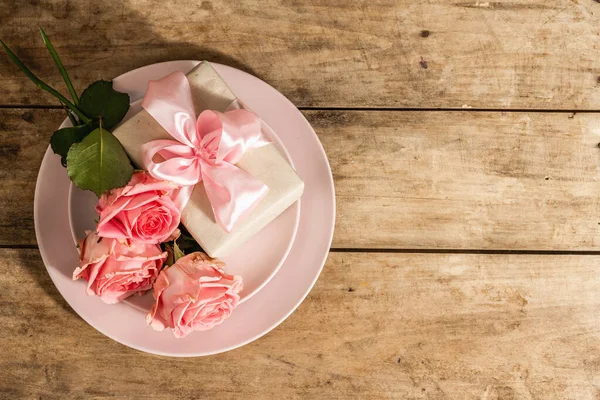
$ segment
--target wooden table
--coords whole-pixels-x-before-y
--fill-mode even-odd
[[[333,248],[318,283],[299,309],[272,333],[242,348],[209,358],[175,359],[144,354],[114,342],[88,325],[71,310],[49,279],[37,249],[32,216],[35,178],[50,135],[65,116],[54,100],[37,90],[2,53],[0,57],[0,300],[0,398],[65,399],[69,398],[344,399],[600,399],[600,113],[600,3],[596,0],[413,1],[409,0],[264,0],[260,1],[178,0],[3,0],[0,4],[0,35],[41,76],[60,89],[64,88],[36,30],[43,25],[80,90],[95,79],[107,79],[143,65],[173,59],[203,59],[228,64],[254,74],[277,88],[300,108],[316,130],[328,154],[336,184],[338,212]]]

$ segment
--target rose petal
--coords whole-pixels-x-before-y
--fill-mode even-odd
[[[220,324],[229,317],[239,302],[239,292],[242,288],[242,281],[240,276],[226,275],[220,267],[225,265],[220,261],[214,260],[203,253],[193,253],[179,259],[173,266],[161,271],[154,287],[154,294],[155,302],[151,311],[146,317],[147,323],[157,330],[162,330],[167,327],[171,328],[175,337],[183,337],[195,330],[206,330]]]
[[[149,290],[157,277],[167,255],[157,245],[123,243],[111,238],[101,238],[92,232],[87,235],[81,247],[80,266],[74,270],[74,279],[81,278],[87,281],[86,292],[90,295],[97,295],[105,302],[111,304],[119,301],[135,293]]]

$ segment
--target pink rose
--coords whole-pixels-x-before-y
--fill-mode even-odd
[[[81,278],[87,281],[87,295],[98,295],[105,303],[114,304],[138,292],[143,292],[151,289],[167,256],[167,252],[162,252],[161,248],[157,245],[134,242],[128,245],[111,238],[101,238],[91,231],[80,244],[80,265],[73,273],[73,280]]]
[[[100,220],[97,226],[97,234],[103,237],[121,239],[130,239],[141,242],[155,244],[166,241],[176,230],[180,221],[180,211],[170,196],[177,187],[174,183],[157,180],[145,172],[135,172],[130,181],[125,187],[114,189],[104,193],[99,200],[96,210],[100,215]]]
[[[196,252],[182,257],[173,265],[165,269],[161,272],[154,285],[154,293],[155,303],[146,318],[148,324],[157,330],[172,328],[173,334],[178,338],[183,337],[195,330],[208,330],[221,323],[229,316],[240,300],[239,292],[242,288],[242,277],[226,275],[221,268],[225,265],[222,261],[213,259],[201,252]]]

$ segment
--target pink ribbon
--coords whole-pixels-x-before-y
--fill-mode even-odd
[[[175,197],[176,204],[182,209],[189,199],[196,184],[202,180],[217,223],[226,231],[230,232],[238,221],[250,212],[267,193],[269,189],[264,183],[234,165],[240,160],[247,150],[263,146],[269,143],[261,133],[261,122],[258,116],[248,110],[236,109],[222,113],[210,110],[203,111],[196,120],[190,85],[185,75],[180,72],[175,72],[159,80],[149,82],[146,94],[142,102],[142,107],[176,140],[156,140],[145,144],[142,148],[144,167],[155,178],[173,182],[181,187]]]

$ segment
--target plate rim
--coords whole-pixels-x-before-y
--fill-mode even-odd
[[[114,336],[83,315],[67,301],[70,307],[85,321],[99,332],[117,342],[131,348],[148,353],[173,357],[186,357],[207,356],[233,350],[258,339],[271,331],[291,315],[305,299],[314,286],[322,271],[329,255],[334,234],[337,208],[336,204],[335,187],[330,164],[322,144],[311,125],[293,103],[269,84],[246,72],[223,64],[211,63],[225,70],[229,69],[242,74],[248,79],[257,81],[269,88],[292,105],[303,119],[314,138],[320,156],[324,159],[327,172],[327,184],[331,191],[331,201],[330,220],[327,226],[330,231],[326,243],[326,252],[317,258],[319,266],[300,295],[294,301],[294,305],[281,316],[272,321],[268,322],[268,326],[259,328],[261,332],[234,344],[222,347],[216,350],[201,352],[180,353],[169,352],[147,347],[133,343],[129,343]],[[46,269],[59,293],[66,299],[58,286],[52,271],[48,267],[49,262],[43,248],[43,241],[40,231],[40,215],[41,177],[43,169],[49,164],[53,155],[48,145],[38,172],[34,196],[34,221],[36,237],[40,253]],[[196,60],[174,60],[158,63],[154,63],[131,70],[115,78],[124,79],[130,74],[154,67],[158,68],[171,65],[175,66],[179,64],[183,65],[187,63],[200,63]]]

